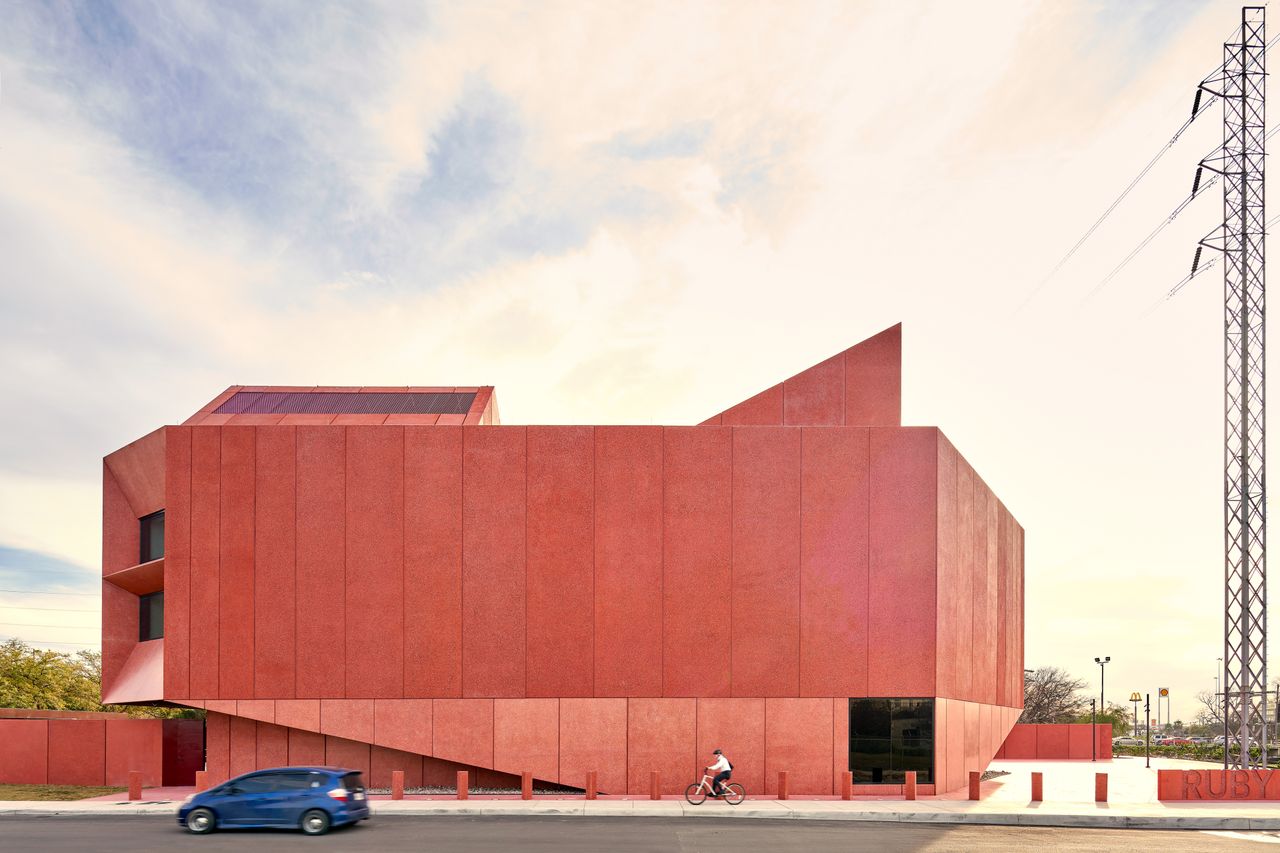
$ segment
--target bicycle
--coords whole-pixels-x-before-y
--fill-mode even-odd
[[[711,794],[713,777],[705,772],[700,782],[691,784],[687,787],[685,795],[688,802],[693,805],[701,805],[709,796],[718,796]],[[730,805],[740,804],[745,798],[745,789],[741,784],[734,782],[727,782],[721,786],[724,792],[718,797]]]

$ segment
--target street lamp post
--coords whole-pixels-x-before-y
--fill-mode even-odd
[[[1101,676],[1100,697],[1099,704],[1103,713],[1106,714],[1105,695],[1105,666],[1111,659],[1109,655],[1104,658],[1095,657],[1095,662],[1100,666],[1101,672]]]
[[[1134,705],[1134,713],[1133,736],[1136,740],[1138,736],[1138,720],[1137,716],[1138,710],[1138,705],[1142,698],[1140,694],[1136,691],[1131,693],[1130,700]]]
[[[1096,762],[1097,754],[1097,725],[1096,721],[1097,711],[1097,700],[1091,698],[1091,719],[1092,761]]]
[[[1145,722],[1146,736],[1145,750],[1146,762],[1146,768],[1150,769],[1150,747],[1151,743],[1150,718],[1150,693],[1146,694],[1146,700],[1144,708],[1144,712],[1146,716]]]

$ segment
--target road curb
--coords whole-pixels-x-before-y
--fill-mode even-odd
[[[571,817],[731,819],[736,820],[786,820],[1017,826],[1032,827],[1173,830],[1280,831],[1280,818],[1222,815],[1153,815],[1064,813],[972,812],[934,810],[894,811],[806,808],[799,802],[768,802],[770,806],[727,810],[702,809],[678,803],[637,803],[624,805],[561,803],[535,808],[489,802],[419,804],[402,802],[392,809],[373,807],[377,817],[483,816],[488,817]],[[0,807],[0,817],[92,817],[176,815],[177,803],[136,805],[111,803],[89,808],[64,807],[44,808],[30,806]]]

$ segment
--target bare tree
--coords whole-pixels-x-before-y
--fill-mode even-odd
[[[1057,667],[1043,667],[1024,675],[1024,710],[1018,722],[1023,723],[1049,723],[1068,722],[1085,712],[1088,707],[1088,699],[1080,693],[1086,686],[1086,682]]]

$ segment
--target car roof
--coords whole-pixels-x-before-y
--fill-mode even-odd
[[[340,775],[351,773],[358,773],[362,771],[334,766],[310,765],[300,765],[298,766],[286,766],[271,768],[265,768],[247,772],[235,778],[271,773],[294,772],[316,772]]]

